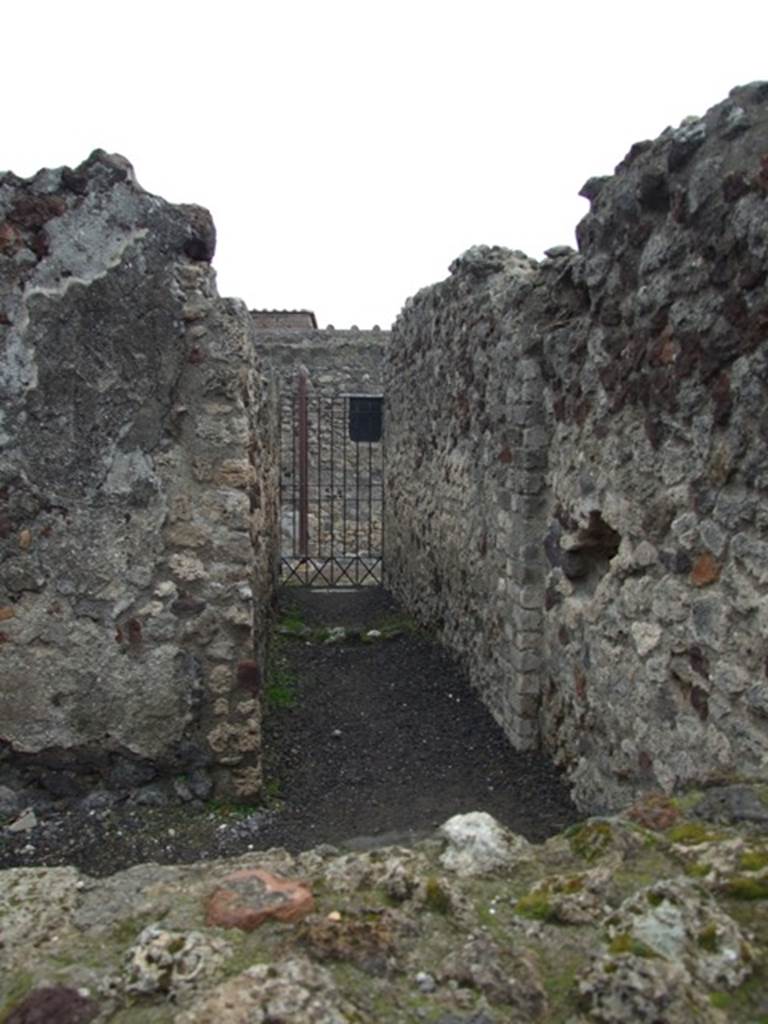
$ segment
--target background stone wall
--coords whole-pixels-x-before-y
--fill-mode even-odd
[[[315,314],[308,310],[251,310],[251,316],[254,327],[258,330],[275,330],[279,331],[300,329],[317,330],[317,323]]]
[[[43,171],[27,181],[6,173],[0,180],[0,734],[6,772],[29,764],[75,786],[102,778],[114,786],[147,782],[157,773],[195,773],[198,790],[254,796],[261,786],[259,695],[264,645],[264,608],[271,598],[276,530],[276,408],[255,356],[250,318],[241,302],[218,299],[210,266],[216,237],[208,213],[196,207],[172,206],[140,189],[127,161],[98,151],[76,170]]]
[[[321,330],[308,327],[300,321],[314,318],[314,314],[300,311],[273,312],[252,311],[256,350],[269,367],[280,394],[281,450],[281,550],[293,570],[301,563],[297,545],[297,475],[295,437],[297,411],[296,402],[299,370],[307,373],[310,452],[311,513],[308,521],[311,559],[301,571],[301,578],[322,583],[326,574],[316,577],[316,569],[329,555],[367,558],[370,549],[381,552],[381,445],[375,445],[362,452],[350,440],[345,422],[347,402],[337,396],[348,394],[383,394],[384,360],[391,333],[375,328],[369,330],[328,328]],[[368,476],[373,480],[373,496],[369,503]],[[321,495],[322,511],[318,512],[317,494]],[[359,579],[359,573],[352,571],[352,578]],[[356,484],[362,478],[362,489]]]
[[[312,329],[298,322],[301,318],[314,317],[311,313],[283,313],[282,327],[275,324],[277,315],[252,310],[257,350],[271,368],[283,394],[292,394],[296,384],[296,375],[300,367],[306,367],[312,391],[328,395],[351,392],[358,393],[382,393],[385,353],[391,333],[375,328],[366,331],[355,328],[340,330],[331,327],[324,329]]]
[[[416,295],[394,326],[386,384],[388,398],[386,568],[392,589],[426,620],[437,624],[516,745],[541,743],[567,768],[582,807],[616,807],[637,789],[703,782],[726,775],[764,772],[768,764],[766,473],[766,385],[768,378],[768,84],[740,88],[705,116],[633,147],[612,178],[592,179],[583,188],[592,208],[578,228],[579,253],[559,246],[540,264],[499,249],[473,249],[453,265],[450,279]]]

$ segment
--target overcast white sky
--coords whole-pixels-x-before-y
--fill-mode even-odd
[[[242,297],[252,308],[312,308],[322,325],[389,326],[408,295],[447,274],[448,263],[473,243],[501,244],[537,256],[553,244],[573,244],[573,229],[588,206],[576,193],[589,175],[609,173],[632,144],[716,103],[735,85],[768,76],[768,2],[667,0],[517,3],[512,0],[267,0],[39,1],[3,5],[1,167],[28,176],[42,166],[77,165],[97,146],[127,156],[145,188],[174,202],[197,202],[211,209],[218,229],[217,267],[220,293]]]

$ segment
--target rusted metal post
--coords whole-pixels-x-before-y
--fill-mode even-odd
[[[305,559],[308,555],[309,545],[309,530],[308,523],[309,501],[308,420],[308,384],[306,371],[302,368],[298,375],[298,415],[297,420],[298,442],[299,502],[299,556]]]

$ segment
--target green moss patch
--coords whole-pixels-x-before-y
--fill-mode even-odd
[[[658,954],[649,946],[629,933],[624,932],[617,935],[609,942],[608,951],[611,955],[631,954],[639,957],[648,958],[658,958]]]
[[[285,613],[280,619],[277,624],[277,630],[281,635],[292,636],[303,636],[307,629],[298,611],[292,610]]]
[[[264,692],[265,703],[267,708],[290,708],[295,706],[297,699],[298,678],[289,668],[283,645],[278,637],[273,637],[267,661],[266,684]]]
[[[711,953],[716,953],[719,948],[719,936],[716,924],[712,923],[705,928],[701,930],[697,936],[697,945],[706,952]]]
[[[697,862],[684,865],[684,870],[685,874],[692,878],[704,878],[709,874],[711,869],[709,865]]]
[[[724,882],[721,890],[723,894],[734,899],[747,901],[768,899],[768,878],[759,878],[736,875]]]
[[[425,905],[427,909],[434,913],[446,915],[450,913],[452,908],[450,897],[448,893],[441,884],[437,878],[431,876],[427,878],[425,885]]]
[[[529,894],[520,898],[515,906],[516,913],[524,917],[542,921],[557,922],[557,914],[549,899],[549,895],[545,892],[529,893]]]
[[[568,839],[573,853],[590,863],[596,861],[613,847],[614,839],[612,827],[608,822],[594,821],[589,821],[581,825],[577,825],[566,831],[565,835]]]
[[[765,994],[768,989],[768,981],[765,964],[758,964],[752,976],[734,991],[716,991],[709,994],[710,1003],[714,1008],[727,1012],[727,1020],[746,1024],[768,1024],[768,1015],[766,1011]]]
[[[768,849],[762,848],[745,851],[740,858],[739,867],[741,871],[758,872],[768,868]]]
[[[673,843],[688,846],[699,845],[706,842],[710,842],[725,837],[712,831],[703,825],[695,822],[684,822],[670,828],[666,834],[668,839]]]

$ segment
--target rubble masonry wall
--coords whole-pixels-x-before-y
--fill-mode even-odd
[[[589,180],[583,190],[592,207],[577,229],[579,252],[558,246],[541,264],[507,250],[478,247],[455,262],[450,278],[411,299],[394,327],[386,379],[388,406],[386,568],[390,586],[424,621],[436,624],[516,747],[544,746],[567,770],[582,808],[615,808],[640,788],[688,786],[726,776],[764,773],[768,757],[768,472],[765,455],[768,434],[768,83],[740,88],[702,117],[633,147],[611,177]]]

